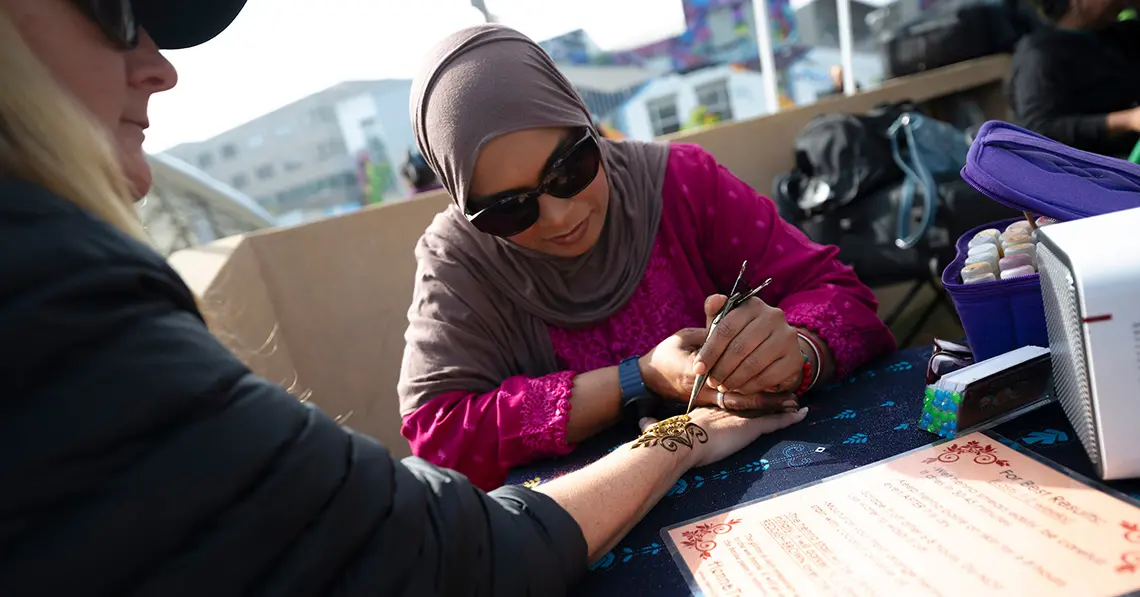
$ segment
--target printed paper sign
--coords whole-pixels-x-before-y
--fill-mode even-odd
[[[740,595],[801,596],[811,595],[892,596],[1032,595],[1036,597],[1078,595],[1082,597],[1113,596],[1140,589],[1140,509],[1076,480],[1002,444],[979,432],[954,441],[920,450],[806,488],[665,530],[663,534],[695,589],[707,597]]]

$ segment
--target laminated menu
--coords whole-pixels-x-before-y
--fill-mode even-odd
[[[853,596],[1076,595],[1083,597],[1112,596],[1140,590],[1140,507],[1005,445],[992,436],[981,432],[920,449],[797,490],[740,506],[662,530],[665,540],[695,593],[707,597],[741,595],[798,596],[849,595]]]

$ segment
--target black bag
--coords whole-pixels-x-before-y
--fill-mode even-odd
[[[939,209],[932,225],[921,242],[911,249],[901,249],[896,246],[897,225],[902,185],[901,181],[883,187],[851,204],[837,208],[829,213],[812,216],[799,222],[799,226],[814,242],[838,246],[840,260],[853,267],[859,278],[872,287],[920,279],[936,279],[942,267],[954,258],[953,241],[970,229],[987,222],[1016,217],[1018,213],[991,200],[953,174],[936,177],[939,200]],[[921,217],[921,210],[913,214],[916,220]]]
[[[1012,52],[1020,37],[1038,27],[1041,22],[1015,0],[988,1],[952,2],[924,13],[916,19],[885,32],[878,38],[884,70],[889,78],[898,77],[994,54]]]
[[[912,248],[899,248],[900,207],[905,179],[891,152],[890,130],[899,116],[916,110],[912,102],[880,105],[866,115],[837,114],[816,116],[796,138],[796,169],[775,179],[773,195],[782,218],[802,229],[816,243],[839,246],[840,260],[852,266],[863,281],[876,286],[918,279],[936,278],[941,269],[954,258],[952,241],[966,231],[984,223],[1016,216],[1015,212],[992,201],[961,180],[957,171],[931,173],[938,195],[934,217]],[[927,210],[916,201],[909,214],[911,224],[922,221]],[[922,225],[906,226],[920,231]]]
[[[815,116],[794,139],[796,169],[776,179],[774,192],[781,214],[786,220],[794,222],[850,203],[855,199],[902,179],[904,174],[893,161],[888,130],[899,116],[916,108],[912,101],[904,101],[892,104],[880,104],[866,114],[823,114]]]

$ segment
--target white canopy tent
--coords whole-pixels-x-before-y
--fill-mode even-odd
[[[275,219],[247,196],[181,160],[165,154],[155,154],[147,156],[153,172],[154,182],[148,196],[137,204],[137,210],[157,249],[166,256],[178,250],[211,242],[218,239],[278,225]]]

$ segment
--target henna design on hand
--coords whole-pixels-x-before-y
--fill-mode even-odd
[[[691,417],[687,415],[679,415],[658,422],[646,429],[633,444],[632,448],[659,446],[673,453],[682,445],[691,449],[695,443],[706,443],[708,439],[708,434],[702,427],[692,422]]]

